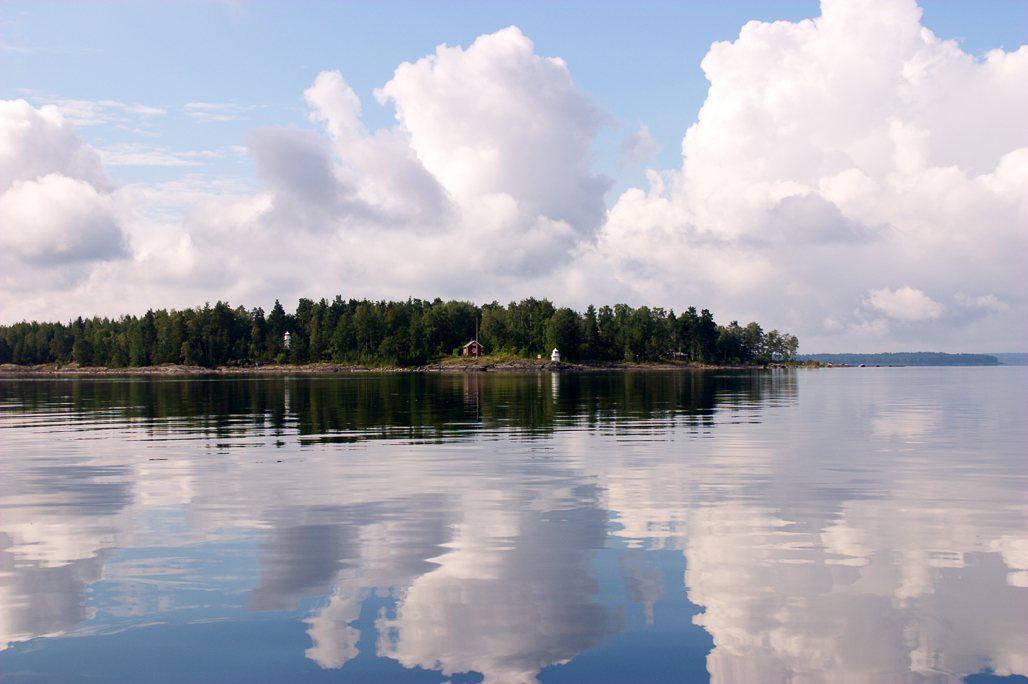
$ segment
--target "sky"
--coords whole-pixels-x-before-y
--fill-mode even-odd
[[[718,322],[750,322],[798,335],[801,353],[901,351],[1028,352],[1028,22],[1028,2],[885,2],[249,3],[4,3],[0,17],[0,323],[144,313],[149,308],[185,308],[219,300],[267,310],[277,298],[290,310],[299,298],[458,299],[482,303],[537,297],[575,308],[614,303],[711,310]]]

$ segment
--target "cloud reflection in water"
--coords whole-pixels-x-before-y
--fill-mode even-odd
[[[685,559],[684,587],[690,601],[705,610],[693,620],[715,639],[706,663],[712,682],[793,681],[867,681],[956,682],[989,666],[1000,674],[1028,674],[1026,590],[1024,415],[1009,399],[1016,386],[1009,369],[892,369],[875,374],[854,370],[766,374],[649,374],[536,378],[399,376],[288,380],[288,401],[283,380],[184,383],[83,381],[3,385],[5,453],[3,512],[4,643],[70,631],[91,618],[84,587],[127,576],[113,550],[161,544],[173,548],[239,538],[253,539],[260,577],[245,598],[246,609],[260,613],[303,610],[310,644],[303,655],[327,670],[347,666],[361,641],[402,665],[454,673],[477,672],[494,682],[533,682],[548,667],[612,645],[611,635],[637,628],[624,609],[636,603],[650,629],[661,628],[660,605],[671,593],[645,559],[656,550],[677,550]],[[597,553],[617,549],[618,600],[601,596]],[[64,415],[60,449],[43,470],[33,456],[54,443],[54,426],[34,428],[31,416]],[[373,620],[377,636],[357,628],[367,598],[385,594],[393,606]],[[140,587],[175,601],[175,582],[153,575]],[[83,440],[100,411],[113,419],[102,442]],[[174,511],[185,511],[188,529],[173,532],[158,523]],[[925,373],[949,373],[925,393]]]

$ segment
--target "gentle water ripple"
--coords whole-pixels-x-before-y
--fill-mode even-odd
[[[959,682],[1028,674],[1028,409],[1025,368],[923,368],[757,372],[432,376],[409,374],[244,379],[103,378],[10,380],[0,382],[3,681],[447,681]]]

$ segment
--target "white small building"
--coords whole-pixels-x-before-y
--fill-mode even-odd
[[[560,354],[557,348],[554,348],[550,355],[551,361],[558,362],[560,361]]]
[[[284,345],[285,349],[290,349],[291,345],[291,335],[288,331],[284,335]]]

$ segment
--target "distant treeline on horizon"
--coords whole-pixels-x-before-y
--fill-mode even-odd
[[[288,315],[277,300],[267,317],[261,308],[230,307],[226,302],[178,311],[152,310],[138,317],[76,319],[67,324],[27,322],[0,326],[0,363],[27,365],[76,362],[81,366],[140,367],[171,363],[209,367],[277,363],[333,362],[343,364],[418,366],[455,354],[477,335],[486,353],[532,358],[558,348],[564,361],[650,362],[676,360],[714,364],[783,361],[794,357],[799,343],[794,336],[773,330],[765,332],[758,323],[718,325],[709,311],[689,307],[681,316],[661,308],[590,305],[584,314],[532,298],[504,306],[494,302],[480,307],[470,302],[410,299],[404,302],[356,300],[337,297],[332,301],[301,299],[295,312]]]
[[[955,354],[936,352],[905,352],[903,353],[886,353],[864,354],[849,353],[833,354],[806,354],[795,357],[799,361],[817,361],[822,363],[861,365],[948,366],[969,366],[1000,365],[999,359],[995,355],[961,353]]]

